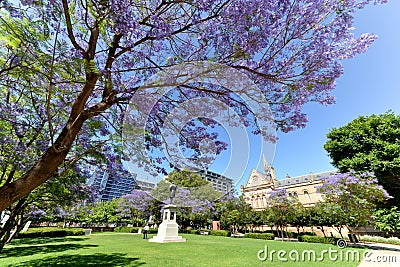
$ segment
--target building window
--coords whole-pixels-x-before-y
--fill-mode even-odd
[[[262,203],[263,207],[266,207],[267,205],[267,199],[265,195],[262,195]]]
[[[260,196],[257,196],[257,207],[261,207],[261,205]]]
[[[293,196],[298,199],[298,195],[297,192],[293,192]]]
[[[311,203],[311,199],[309,194],[308,191],[304,191],[305,198],[307,203]]]

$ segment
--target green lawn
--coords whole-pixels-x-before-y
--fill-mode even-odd
[[[3,254],[0,254],[0,266],[42,267],[47,266],[154,266],[171,266],[175,267],[188,266],[270,266],[278,267],[283,266],[336,266],[358,266],[359,262],[334,260],[330,260],[327,253],[324,261],[314,261],[302,260],[295,262],[287,257],[288,262],[280,262],[275,252],[272,263],[268,257],[265,261],[260,261],[257,256],[258,251],[263,250],[267,245],[269,254],[271,250],[284,250],[288,252],[295,249],[301,254],[303,250],[313,249],[317,254],[317,259],[323,250],[335,249],[341,251],[336,246],[320,244],[258,240],[252,239],[191,235],[181,235],[187,239],[187,243],[174,243],[164,244],[152,243],[142,239],[141,235],[125,233],[97,233],[87,237],[83,236],[59,238],[42,238],[14,240],[11,244],[5,247]],[[350,249],[346,248],[342,253],[343,254]],[[363,250],[358,250],[362,256]],[[263,252],[260,256],[264,256]]]

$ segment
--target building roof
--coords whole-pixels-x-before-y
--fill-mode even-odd
[[[328,171],[315,174],[312,173],[305,175],[298,176],[276,181],[276,185],[275,185],[277,188],[282,187],[304,183],[312,181],[319,181],[331,176],[335,175],[337,172],[336,170],[331,170],[333,171]]]
[[[271,184],[271,181],[267,180],[266,176],[262,173],[259,171],[255,169],[253,169],[247,182],[245,187],[255,187],[268,184]]]

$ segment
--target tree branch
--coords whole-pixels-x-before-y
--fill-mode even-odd
[[[67,0],[62,0],[62,4],[63,6],[66,23],[67,28],[68,36],[72,44],[77,50],[81,51],[81,52],[84,57],[84,58],[88,58],[88,56],[85,50],[77,43],[73,33],[71,19],[69,12],[69,10]]]

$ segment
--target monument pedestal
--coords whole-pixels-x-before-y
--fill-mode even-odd
[[[185,239],[180,236],[178,236],[178,225],[176,222],[176,206],[174,205],[166,205],[165,207],[164,205],[163,222],[159,225],[157,236],[152,237],[154,238],[149,239],[149,242],[163,243],[174,242],[186,242],[186,239]]]

